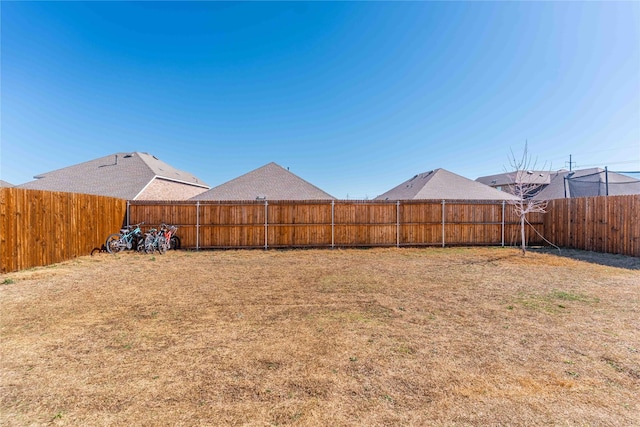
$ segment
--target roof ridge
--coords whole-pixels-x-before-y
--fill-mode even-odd
[[[269,166],[273,165],[276,166],[283,171],[289,172],[292,175],[297,177],[296,175],[292,173],[287,169],[286,169],[273,161],[268,163],[251,170],[243,174],[229,180],[213,188],[219,187],[226,184],[237,181],[247,176],[255,174],[260,171],[265,169]]]
[[[280,165],[275,162],[270,162],[268,165],[272,164],[280,168],[291,175],[295,178],[304,182],[304,183],[309,185],[313,187],[323,193],[324,193],[333,198],[333,196],[314,184],[297,175],[290,171],[288,167],[286,169]]]
[[[37,180],[45,177],[48,175],[53,174],[57,172],[76,167],[90,163],[96,162],[103,159],[106,161],[108,158],[121,153],[115,153],[111,154],[77,163],[73,165],[64,166],[54,170],[48,171],[34,175],[33,178]],[[103,166],[108,166],[107,164]]]
[[[160,160],[158,158],[148,153],[144,152],[133,151],[135,152],[131,152],[127,155],[135,154],[154,175],[156,177],[158,176],[157,172],[149,164],[140,154],[144,154],[149,155],[156,159],[156,160]],[[127,154],[124,154],[126,155],[122,157],[125,157]]]
[[[228,200],[252,199],[256,197],[267,197],[272,200],[317,199],[334,199],[336,198],[315,185],[278,164],[272,161],[216,186],[205,192],[193,198],[205,200],[212,196]],[[250,191],[255,193],[249,195]]]
[[[438,168],[425,172],[416,175],[375,198],[379,200],[384,199],[398,200],[403,199],[430,199],[469,200],[501,200],[510,199],[515,197],[502,192],[480,182],[472,180],[443,168]]]
[[[180,169],[178,169],[165,162],[154,155],[149,153],[136,151],[131,153],[136,155],[154,175],[155,177],[167,180],[201,187],[209,189],[211,188],[208,184],[201,182],[195,175]],[[157,167],[150,163],[151,159],[151,158],[160,163]],[[173,172],[180,177],[171,176]],[[163,165],[167,170],[162,169]]]

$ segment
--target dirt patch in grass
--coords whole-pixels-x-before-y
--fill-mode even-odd
[[[447,249],[407,249],[171,252],[164,255],[102,254],[52,266],[0,276],[0,425],[435,425],[640,425],[640,278],[638,271],[531,251],[523,258],[517,250],[498,248],[451,248]]]

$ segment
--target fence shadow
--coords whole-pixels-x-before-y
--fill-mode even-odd
[[[549,254],[606,266],[632,270],[640,270],[640,258],[624,255],[603,253],[574,249],[562,249],[559,252],[556,248],[542,247],[540,248],[534,248],[528,249],[532,252]]]

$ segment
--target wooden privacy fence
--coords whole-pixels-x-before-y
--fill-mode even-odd
[[[0,272],[4,273],[39,266],[48,265],[91,253],[92,248],[101,246],[109,234],[118,231],[122,225],[126,210],[126,201],[109,197],[91,195],[10,188],[0,188]]]
[[[640,195],[629,195],[625,196],[606,196],[579,198],[558,199],[550,201],[544,219],[545,237],[558,246],[607,253],[614,253],[640,257]]]
[[[268,248],[313,247],[494,245],[519,245],[519,222],[512,206],[505,202],[467,201],[262,201],[241,202],[177,201],[170,202],[126,201],[109,197],[0,187],[0,272],[4,273],[59,262],[90,253],[93,248],[101,246],[108,235],[119,230],[124,223],[145,222],[145,230],[163,222],[180,226],[178,233],[184,248]],[[541,236],[557,246],[640,257],[640,195],[632,195],[551,200],[546,214],[529,215],[526,240],[529,245],[545,244]]]
[[[133,224],[145,221],[145,227],[156,227],[163,222],[178,226],[183,248],[263,248],[384,246],[513,245],[519,243],[519,222],[511,205],[501,201],[432,201],[253,201],[245,202],[191,201],[177,202],[133,201],[128,203],[127,222]],[[532,225],[527,227],[527,240],[530,245],[544,242],[533,229],[544,235],[543,214],[535,214],[527,218]]]

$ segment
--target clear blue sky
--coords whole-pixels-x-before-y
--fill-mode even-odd
[[[315,2],[311,3],[215,2],[2,2],[1,6],[1,179],[17,185],[31,180],[35,175],[118,152],[144,151],[215,186],[273,161],[339,198],[373,198],[418,173],[441,167],[469,178],[503,172],[509,166],[509,150],[520,153],[526,141],[539,166],[566,168],[571,153],[576,167],[608,166],[612,170],[640,170],[640,2]]]

